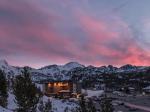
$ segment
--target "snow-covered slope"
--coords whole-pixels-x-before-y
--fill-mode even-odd
[[[14,112],[12,111],[7,109],[0,106],[0,112]]]
[[[7,61],[4,60],[0,60],[0,69],[4,71],[6,74],[11,76],[18,75],[21,73],[22,68],[18,67],[14,67],[9,65],[7,62]]]
[[[64,70],[70,71],[72,69],[79,67],[84,68],[85,66],[80,64],[76,62],[71,62],[69,63],[68,63],[63,66],[61,66],[61,69]]]
[[[39,100],[43,100],[44,103],[48,101],[49,100],[51,101],[52,105],[52,111],[55,112],[63,112],[67,109],[68,111],[66,112],[71,112],[76,109],[77,106],[78,108],[78,105],[74,102],[67,100],[63,100],[52,98],[45,96],[44,96]],[[4,108],[0,106],[0,112],[14,112],[18,107],[15,101],[15,96],[13,94],[9,93],[9,96],[7,100],[8,100],[8,103],[7,108]],[[37,111],[35,112],[42,112],[38,110],[38,107],[37,107]],[[36,105],[39,106],[39,102],[38,105]]]
[[[55,112],[75,112],[76,108],[77,106],[78,108],[78,104],[74,102],[67,100],[63,100],[59,99],[51,98],[44,96],[43,99],[44,102],[48,102],[46,101],[49,100],[49,98],[52,103],[52,111]]]

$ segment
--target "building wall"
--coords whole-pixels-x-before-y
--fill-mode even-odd
[[[70,90],[71,93],[72,91],[72,86],[73,88],[72,83],[68,82],[55,82],[53,83],[49,83],[45,84],[45,93],[51,94],[55,93],[53,94],[57,94],[60,92],[58,91],[65,90]],[[65,86],[64,87],[64,85],[65,85]],[[68,85],[68,86],[67,87],[67,85]]]

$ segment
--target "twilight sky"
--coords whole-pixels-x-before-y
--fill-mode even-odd
[[[112,64],[116,66],[120,66],[125,64],[144,65],[150,65],[150,0],[0,0],[0,59],[6,59],[10,64],[22,66],[27,65],[34,67],[38,67],[50,64],[62,64],[66,63],[70,61],[76,61],[80,63],[88,65],[91,64],[96,66],[107,65]]]

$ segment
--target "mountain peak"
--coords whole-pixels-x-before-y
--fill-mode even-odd
[[[79,67],[77,66],[81,67],[82,66],[83,67],[85,65],[82,65],[77,62],[70,62],[64,65],[65,66],[76,66]]]
[[[66,64],[62,67],[67,69],[70,70],[74,68],[81,67],[82,67],[82,68],[86,66],[80,64],[77,62],[70,62]]]
[[[135,69],[137,67],[130,64],[127,64],[119,68],[124,69]]]
[[[52,65],[50,65],[40,68],[41,69],[48,69],[57,68],[59,66],[55,64]]]

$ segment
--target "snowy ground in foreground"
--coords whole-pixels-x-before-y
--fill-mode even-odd
[[[43,100],[45,103],[49,98],[51,100],[52,104],[52,110],[55,112],[65,112],[63,111],[67,108],[69,109],[67,110],[71,112],[71,110],[76,108],[77,106],[77,104],[73,102],[71,102],[67,100],[63,100],[59,99],[51,98],[45,96],[44,95]]]
[[[11,111],[0,106],[0,112],[14,112],[12,111]]]
[[[64,112],[65,109],[68,108],[68,112],[70,111],[71,112],[71,110],[76,108],[76,107],[79,105],[74,102],[72,102],[68,100],[64,100],[52,98],[44,96],[43,96],[42,100],[44,101],[42,102],[47,102],[49,98],[52,103],[52,108],[53,112]],[[13,112],[13,109],[14,111],[17,107],[16,103],[14,101],[15,97],[14,95],[9,93],[8,102],[8,104],[7,109],[0,107],[0,112]],[[84,91],[87,95],[87,97],[91,97],[96,96],[96,97],[100,96],[105,92],[102,90],[97,90],[99,91],[91,90],[82,90],[83,93]]]
[[[53,112],[64,112],[65,109],[68,108],[68,112],[70,111],[71,112],[71,110],[76,108],[77,106],[77,104],[73,102],[66,100],[62,100],[48,97],[44,96],[42,97],[44,98],[42,98],[44,102],[48,102],[47,101],[49,98],[52,103],[52,108]],[[17,107],[16,103],[14,101],[14,97],[15,99],[14,95],[9,93],[8,102],[7,109],[4,108],[0,106],[0,112],[13,112],[13,109],[14,111]],[[37,112],[39,112],[38,110]]]
[[[14,95],[9,93],[8,96],[9,94],[8,98],[8,102],[7,109],[4,108],[0,106],[0,112],[14,112],[12,110],[16,109],[17,107],[17,106],[14,101],[15,98]]]
[[[16,103],[14,102],[15,96],[14,95],[9,93],[8,102],[7,108],[10,110],[15,110],[17,107]]]

